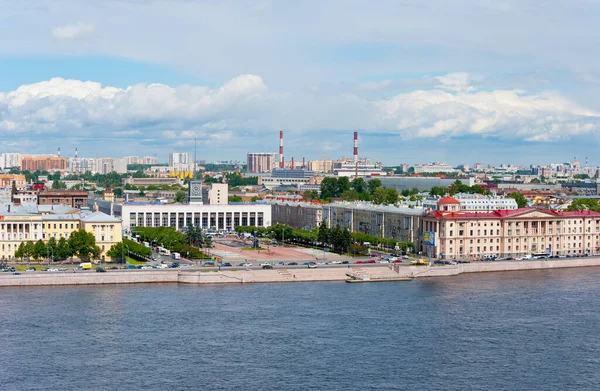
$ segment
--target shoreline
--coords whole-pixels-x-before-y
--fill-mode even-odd
[[[478,273],[541,270],[600,266],[600,257],[587,257],[583,258],[550,260],[483,262],[443,266],[383,265],[362,268],[360,264],[346,267],[307,269],[295,269],[202,271],[162,270],[111,271],[104,273],[89,272],[81,273],[36,273],[16,275],[0,273],[0,287],[35,286],[56,286],[122,284],[153,283],[172,283],[197,285],[202,284],[226,284],[271,283],[345,281],[353,278],[357,282],[382,282],[409,281],[417,278],[446,277],[467,273]]]

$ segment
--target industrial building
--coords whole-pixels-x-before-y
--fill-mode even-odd
[[[342,202],[323,205],[323,219],[329,227],[334,227],[338,226],[348,229],[352,232],[359,232],[389,239],[395,239],[400,242],[411,242],[418,245],[420,236],[422,232],[421,225],[421,219],[425,214],[425,210],[421,208],[415,208],[388,206],[380,206],[367,203],[354,203]]]
[[[360,159],[358,153],[358,132],[354,132],[353,157],[352,159],[341,159],[333,163],[333,171],[336,176],[341,177],[362,177],[381,176],[385,176],[386,172],[382,168],[381,162],[372,162],[367,159]]]
[[[445,163],[433,162],[435,163],[419,164],[414,164],[414,174],[427,173],[452,173],[457,171],[453,167]]]
[[[418,189],[420,191],[429,191],[433,187],[449,187],[458,179],[452,179],[433,177],[418,177],[396,176],[379,177],[378,179],[382,182],[382,186],[387,187],[394,188],[400,192],[404,190],[410,190],[414,188]],[[468,178],[460,178],[459,180],[464,184],[470,186],[475,185],[475,177],[470,177]]]

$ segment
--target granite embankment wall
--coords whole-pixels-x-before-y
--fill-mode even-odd
[[[60,285],[84,285],[109,284],[159,283],[178,282],[178,271],[159,271],[154,270],[150,271],[112,271],[104,273],[90,272],[81,272],[75,273],[71,272],[59,273],[24,273],[20,275],[14,275],[7,273],[0,273],[0,286],[37,286]]]
[[[20,275],[14,275],[7,273],[0,273],[0,286],[36,286],[69,285],[124,284],[147,283],[221,284],[240,283],[264,283],[334,281],[344,281],[348,278],[346,272],[374,280],[378,278],[409,277],[417,278],[450,276],[466,273],[495,272],[538,270],[578,267],[600,266],[600,257],[584,257],[586,258],[531,261],[520,261],[482,262],[466,264],[439,266],[408,266],[404,265],[364,267],[353,265],[349,268],[343,267],[308,269],[242,270],[230,270],[218,272],[206,271],[158,270],[136,271],[109,271],[105,273],[88,272],[68,273],[24,273]]]
[[[432,277],[451,276],[466,273],[495,272],[538,270],[542,270],[563,268],[584,267],[600,266],[600,257],[586,257],[584,258],[523,261],[478,262],[476,263],[429,267],[425,266],[395,266],[394,269],[401,276],[419,278],[426,277]]]

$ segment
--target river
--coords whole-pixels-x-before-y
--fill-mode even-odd
[[[597,390],[600,386],[600,267],[557,270],[474,274],[391,283],[303,283],[208,286],[165,284],[7,288],[0,289],[0,389],[5,390],[466,390]]]

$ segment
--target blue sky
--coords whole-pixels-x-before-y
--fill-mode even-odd
[[[192,150],[194,137],[198,139],[199,159],[244,159],[246,151],[277,151],[279,129],[285,129],[285,158],[333,158],[351,154],[353,130],[360,131],[360,154],[391,164],[427,162],[540,164],[587,157],[592,165],[600,165],[600,159],[594,153],[598,146],[600,104],[596,98],[600,77],[600,63],[596,48],[600,32],[596,22],[600,14],[600,4],[583,0],[564,1],[474,0],[387,1],[335,0],[296,2],[267,0],[247,1],[194,1],[148,2],[108,0],[100,3],[32,0],[25,4],[0,0],[0,147],[0,152],[50,153],[60,146],[65,156],[78,147],[81,156],[157,155],[162,162],[172,150]]]

